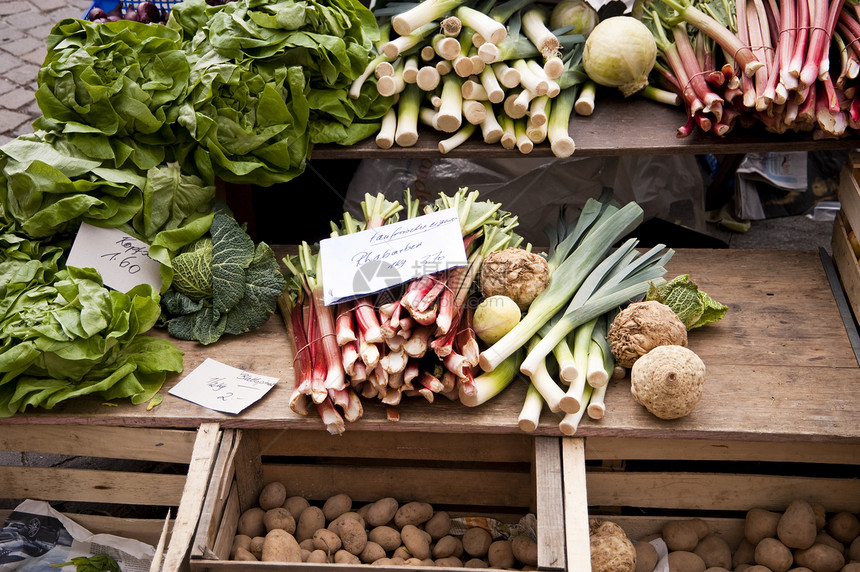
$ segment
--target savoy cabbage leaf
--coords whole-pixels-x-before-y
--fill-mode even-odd
[[[699,289],[697,285],[691,281],[688,273],[676,277],[660,286],[650,285],[646,300],[655,300],[667,305],[676,313],[684,324],[687,330],[697,328],[709,323],[719,321],[728,312],[728,307],[718,302]]]
[[[215,211],[209,233],[182,250],[173,260],[174,278],[171,289],[162,296],[162,310],[170,335],[179,339],[197,341],[206,345],[214,343],[225,334],[241,334],[261,327],[276,310],[277,300],[286,285],[274,253],[268,245],[262,242],[256,245],[240,224],[227,212]]]

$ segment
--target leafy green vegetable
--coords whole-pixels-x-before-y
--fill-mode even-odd
[[[676,277],[660,286],[656,286],[652,283],[646,295],[646,300],[656,300],[669,306],[680,318],[688,330],[721,320],[728,311],[728,307],[714,300],[704,292],[700,291],[697,285],[691,281],[688,273]]]
[[[162,297],[162,307],[170,335],[182,340],[195,340],[205,344],[215,343],[223,334],[240,334],[261,327],[275,311],[278,298],[286,285],[274,254],[269,246],[261,242],[255,247],[252,240],[234,218],[225,212],[215,211],[210,230],[210,236],[201,237],[173,258],[174,286]]]
[[[74,558],[69,562],[51,564],[52,567],[62,567],[74,565],[76,572],[97,572],[101,571],[118,572],[122,572],[120,567],[114,558],[107,554],[97,554],[89,557],[83,556]]]
[[[105,288],[98,273],[92,269],[62,268],[62,259],[67,246],[28,240],[15,235],[0,235],[0,275],[3,285],[0,289],[0,417],[8,417],[29,407],[52,408],[61,401],[83,395],[94,394],[106,400],[129,398],[135,404],[150,400],[161,387],[168,372],[182,371],[182,353],[168,340],[140,335],[152,328],[160,316],[160,295],[150,285],[141,285],[123,293]]]

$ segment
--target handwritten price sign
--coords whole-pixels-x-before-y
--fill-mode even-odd
[[[105,285],[118,291],[125,292],[140,284],[149,284],[159,290],[161,286],[160,263],[150,258],[148,254],[149,245],[116,229],[95,227],[86,223],[82,223],[71,249],[68,261],[69,266],[84,268],[95,268],[101,275]]]
[[[277,378],[259,375],[232,367],[207,357],[203,363],[187,375],[169,390],[170,394],[210,409],[226,413],[237,414],[260,399],[278,382]]]

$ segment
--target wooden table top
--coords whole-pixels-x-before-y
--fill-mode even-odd
[[[668,265],[667,279],[688,272],[705,292],[731,308],[723,320],[689,332],[689,345],[705,361],[707,372],[703,399],[692,415],[668,422],[658,419],[632,400],[628,379],[612,381],[606,397],[607,411],[603,420],[582,419],[577,436],[774,441],[860,443],[860,371],[817,251],[678,250]],[[203,422],[217,421],[224,427],[325,430],[317,415],[298,416],[288,408],[288,398],[293,386],[292,356],[287,331],[278,313],[261,329],[246,335],[226,337],[211,346],[176,341],[184,353],[186,374],[208,357],[251,372],[279,378],[279,383],[259,402],[238,415],[222,414],[169,395],[167,391],[185,374],[171,377],[163,387],[164,402],[151,410],[123,402],[109,407],[94,398],[83,398],[61,404],[49,411],[37,410],[0,420],[4,424],[82,424],[193,428]],[[420,398],[403,399],[398,423],[386,420],[384,407],[377,401],[364,399],[364,418],[347,425],[347,430],[414,431],[465,433],[518,433],[517,419],[527,385],[519,378],[499,396],[478,408],[469,408],[441,397],[431,404]],[[561,435],[557,425],[560,417],[545,410],[535,435]]]

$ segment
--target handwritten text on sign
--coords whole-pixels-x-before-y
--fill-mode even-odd
[[[260,399],[277,383],[278,379],[251,373],[219,362],[208,357],[205,361],[187,375],[169,390],[170,394],[210,409],[226,413],[237,414]]]
[[[148,257],[149,245],[117,229],[96,227],[82,222],[69,254],[68,265],[80,268],[95,268],[101,275],[105,285],[118,291],[125,292],[140,284],[150,284],[157,290],[161,288],[160,263]]]
[[[320,251],[325,304],[330,305],[342,300],[380,291],[422,276],[466,264],[466,257],[459,220],[456,209],[446,209],[429,214],[372,229],[322,240],[320,244]]]

